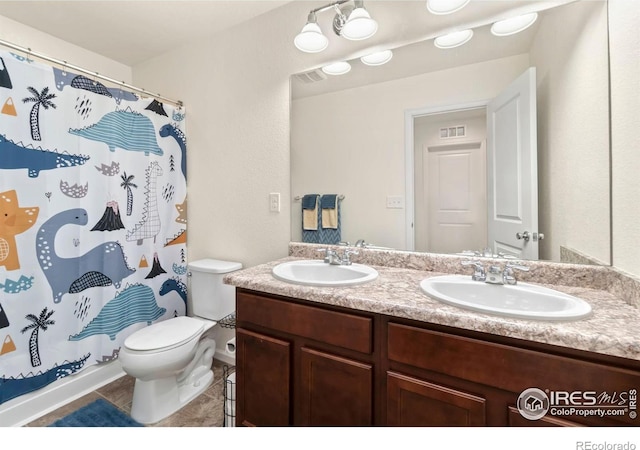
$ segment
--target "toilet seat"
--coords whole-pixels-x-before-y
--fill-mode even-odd
[[[195,318],[184,316],[180,316],[171,319],[156,323],[145,328],[137,331],[125,339],[124,346],[129,350],[136,352],[154,352],[170,350],[196,338],[202,333],[205,323]]]

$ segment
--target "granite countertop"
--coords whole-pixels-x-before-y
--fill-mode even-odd
[[[316,287],[290,284],[276,279],[271,274],[272,268],[282,262],[305,258],[292,256],[228,274],[224,279],[225,283],[247,289],[364,311],[521,339],[631,359],[640,360],[640,335],[637,331],[640,323],[640,310],[607,291],[594,288],[535,283],[584,299],[592,306],[592,313],[590,317],[576,321],[541,321],[510,318],[480,313],[445,304],[429,297],[420,290],[419,284],[424,278],[448,274],[441,272],[373,265],[379,274],[378,279],[365,284],[346,287]]]

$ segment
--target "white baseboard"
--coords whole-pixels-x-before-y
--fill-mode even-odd
[[[227,353],[229,352],[223,351],[216,351],[215,355],[214,356],[214,360],[217,360],[229,365],[234,366],[235,366],[236,362],[235,358],[235,354],[231,355]]]
[[[76,374],[66,377],[38,390],[8,401],[0,405],[0,427],[15,427],[22,426],[62,406],[99,388],[125,375],[118,360],[87,368]]]

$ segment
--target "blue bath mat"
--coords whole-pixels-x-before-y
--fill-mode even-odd
[[[102,399],[98,399],[93,402],[54,422],[48,427],[142,427],[144,426],[108,402]]]

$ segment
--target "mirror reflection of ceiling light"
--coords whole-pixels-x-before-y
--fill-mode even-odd
[[[316,17],[315,13],[311,12],[308,17],[307,22],[298,35],[294,38],[294,45],[301,51],[309,53],[316,53],[326,49],[328,45],[328,41],[327,37],[323,35],[321,30],[316,21]]]
[[[434,44],[435,46],[442,49],[449,49],[457,47],[462,45],[469,41],[472,37],[474,33],[472,29],[468,29],[450,33],[436,38],[435,37]]]
[[[329,75],[340,75],[348,73],[351,69],[351,65],[347,62],[341,61],[322,67],[323,72]]]
[[[536,21],[538,15],[536,12],[519,16],[496,22],[491,26],[491,33],[497,36],[506,36],[518,33],[524,30],[530,26]]]
[[[386,50],[374,53],[361,57],[361,61],[366,65],[371,66],[379,66],[384,64],[388,62],[392,59],[393,54],[391,50]]]
[[[456,12],[465,7],[471,0],[427,0],[427,10],[433,14],[440,15],[448,14]]]

